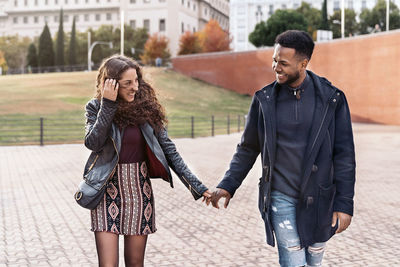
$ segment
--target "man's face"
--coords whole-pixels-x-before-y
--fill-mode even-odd
[[[301,81],[299,81],[301,71],[304,71],[308,61],[306,59],[302,59],[296,54],[296,50],[293,48],[282,47],[281,45],[277,44],[274,50],[272,67],[275,73],[277,82],[280,84],[287,84],[292,87],[296,87],[300,85]]]

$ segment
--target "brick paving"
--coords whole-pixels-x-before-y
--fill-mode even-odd
[[[84,164],[89,152],[82,144],[66,145],[0,147],[0,266],[97,266],[97,259],[93,234],[90,230],[89,211],[78,206],[73,199],[73,194],[82,174]],[[194,202],[188,190],[175,178],[175,189],[171,189],[165,181],[153,180],[156,205],[156,220],[158,231],[148,238],[145,266],[278,266],[276,248],[266,246],[262,221],[257,209],[258,179],[261,173],[259,159],[231,202],[229,208],[217,210],[206,206],[200,201]],[[400,266],[400,214],[400,127],[362,124],[354,124],[357,164],[357,173],[355,214],[352,225],[347,231],[334,237],[328,243],[324,266]],[[192,170],[211,188],[216,185],[226,170],[240,137],[239,133],[222,136],[192,139],[175,139],[177,147]],[[120,248],[120,266],[123,266],[123,245],[121,237]]]

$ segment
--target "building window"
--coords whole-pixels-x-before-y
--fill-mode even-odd
[[[86,5],[89,1],[90,0],[85,0]]]
[[[68,4],[68,0],[63,1],[66,3],[64,4]]]
[[[282,9],[287,9],[287,8],[286,4],[282,4]]]
[[[101,1],[97,0],[95,1],[98,3]]]
[[[187,7],[190,8],[190,1],[187,2]]]
[[[89,14],[85,14],[84,17],[84,21],[89,21]]]
[[[59,20],[59,19],[57,15],[55,16],[54,17],[54,21],[56,24]]]
[[[196,31],[196,28],[194,26],[193,28],[193,33],[197,32]]]
[[[130,20],[130,25],[132,29],[136,29],[136,20]]]
[[[107,13],[106,15],[106,19],[109,20],[113,19],[112,18],[112,14],[111,13]]]
[[[207,9],[206,7],[204,11],[205,15],[207,15]]]
[[[38,0],[34,0],[36,1],[34,2],[36,7],[38,4]]]
[[[149,31],[150,31],[150,20],[148,19],[144,19],[143,22],[143,27]]]
[[[55,0],[55,4],[58,5],[58,0]]]
[[[48,16],[44,16],[44,20],[46,24],[47,23],[49,22],[49,17]]]
[[[45,5],[48,5],[48,0],[45,0]]]
[[[269,15],[272,15],[274,12],[274,5],[270,4],[272,5],[269,5]]]
[[[18,24],[18,17],[14,17],[13,19],[13,23],[16,24]]]
[[[150,0],[143,0],[144,3],[150,3]]]
[[[159,22],[159,31],[162,32],[166,30],[166,24],[165,19],[160,19]]]
[[[34,16],[34,23],[38,23],[39,21],[38,16]]]
[[[74,15],[73,18],[75,21],[75,22],[79,22],[79,15]]]
[[[14,2],[14,6],[18,6],[18,1],[16,0]]]
[[[75,0],[75,4],[79,4],[79,0]]]
[[[23,23],[26,24],[28,23],[28,17],[24,16],[23,19]]]
[[[367,7],[367,3],[366,2],[368,1],[364,0],[362,2],[362,10],[366,9]]]
[[[28,1],[26,0],[24,2],[25,7],[26,6],[28,5]]]
[[[165,2],[165,0],[159,0],[159,2]]]
[[[181,26],[181,31],[183,35],[184,32],[184,23],[182,21]]]
[[[69,18],[69,16],[68,15],[64,15],[64,22],[68,22]]]
[[[95,16],[95,20],[98,21],[100,21],[100,14],[96,14]]]
[[[196,4],[194,2],[193,7],[194,12],[196,9]]]
[[[182,5],[184,5],[184,0],[182,0]]]
[[[136,2],[136,0],[130,0],[131,5],[132,4],[135,4]]]
[[[340,1],[336,1],[338,0],[334,1],[334,11],[339,10],[340,10]]]
[[[348,2],[348,9],[354,9],[353,2],[354,1],[350,0]]]

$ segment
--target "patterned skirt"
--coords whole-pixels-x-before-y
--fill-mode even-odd
[[[156,232],[155,222],[154,205],[154,201],[150,179],[147,175],[147,167],[145,162],[136,162],[138,163],[118,164],[117,169],[107,188],[103,199],[95,209],[91,210],[91,219],[92,231],[104,231],[124,235],[146,235]]]

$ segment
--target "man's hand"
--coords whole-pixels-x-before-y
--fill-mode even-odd
[[[218,202],[221,197],[224,197],[225,199],[224,207],[227,208],[229,204],[229,202],[231,198],[231,196],[229,192],[223,189],[219,188],[218,188],[212,193],[211,200],[212,204],[215,208],[219,209],[219,207]]]
[[[340,233],[347,229],[351,222],[352,216],[348,214],[341,212],[333,212],[332,223],[332,227],[335,227],[337,220],[339,224],[338,227],[338,228],[336,231],[336,233]]]

